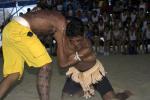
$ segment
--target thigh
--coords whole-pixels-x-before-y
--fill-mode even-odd
[[[70,78],[66,78],[66,81],[64,86],[62,92],[65,93],[72,95],[73,95],[82,90],[82,88],[80,84],[75,82]]]
[[[94,83],[94,88],[100,93],[102,97],[108,92],[111,91],[113,91],[112,85],[111,84],[107,78],[108,77],[103,77],[102,80],[95,84]]]
[[[28,36],[24,36],[22,39],[21,45],[20,43],[19,45],[20,47],[19,48],[22,54],[29,66],[40,67],[46,64],[51,62],[51,59],[45,47],[44,46],[37,37],[37,36],[33,34],[34,35],[30,37]]]
[[[2,50],[3,48],[3,52],[4,62],[3,71],[4,77],[6,77],[10,74],[19,72],[20,74],[20,79],[23,73],[24,67],[24,60],[16,51],[13,47],[9,46],[6,46],[4,43]]]
[[[3,69],[4,77],[5,77],[10,74],[18,72],[20,73],[20,77],[22,75],[24,67],[24,60],[20,54],[19,55],[17,48],[13,45],[21,41],[21,37],[16,33],[18,33],[22,30],[21,29],[17,27],[14,27],[14,25],[11,25],[15,23],[10,23],[4,28],[3,33],[2,37],[3,36],[2,42],[3,48],[2,46],[4,61],[4,65]]]
[[[40,67],[46,64],[51,62],[51,58],[50,58],[48,53],[45,47],[44,46],[33,32],[28,28],[21,25],[14,21],[13,21],[9,23],[6,27],[3,32],[3,44],[7,46],[7,47],[10,46],[14,49],[15,49],[15,52],[19,55],[27,62],[29,66]]]

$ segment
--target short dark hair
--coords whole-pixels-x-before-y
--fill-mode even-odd
[[[71,17],[73,18],[70,18],[70,22],[67,24],[66,35],[69,37],[84,36],[84,27],[83,22],[79,19],[75,17]]]

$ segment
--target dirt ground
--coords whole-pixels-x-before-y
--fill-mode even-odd
[[[128,89],[132,91],[135,94],[128,99],[129,100],[150,100],[150,94],[149,96],[150,90],[150,55],[111,55],[109,56],[98,56],[98,57],[103,64],[107,73],[107,75],[113,86],[114,90],[119,92],[125,90],[123,89]],[[26,65],[24,73],[23,78],[15,87],[14,86],[12,91],[10,91],[4,100],[39,100],[36,89],[36,77],[37,69],[32,68],[28,68]],[[65,75],[63,70],[59,69],[56,62],[56,58],[53,57],[53,64],[52,62],[53,71],[52,75],[51,84],[50,100],[60,100],[61,95],[61,91],[63,87],[65,79]],[[86,100],[82,97],[71,97],[67,96],[66,95],[65,100]],[[2,78],[2,68],[3,62],[2,58],[0,58],[0,81]],[[96,91],[96,95],[91,99],[88,100],[102,100],[99,94]]]

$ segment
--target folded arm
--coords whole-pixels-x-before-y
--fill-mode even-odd
[[[73,66],[81,62],[82,61],[86,61],[92,58],[92,60],[95,55],[92,55],[93,51],[92,50],[91,43],[90,45],[89,41],[84,42],[87,44],[84,44],[80,50],[76,50],[76,48],[72,47],[70,41],[69,41],[67,36],[63,35],[62,37],[56,40],[57,42],[57,54],[58,60],[60,67],[64,67],[62,68]]]
[[[74,58],[76,54],[75,54],[73,49],[70,48],[70,50],[67,45],[70,43],[66,42],[66,40],[64,39],[68,38],[64,35],[63,35],[61,36],[58,38],[59,37],[56,38],[57,44],[57,54],[58,62],[60,66],[60,67],[64,67],[62,68],[72,66],[78,63],[79,61],[80,60],[75,60]]]

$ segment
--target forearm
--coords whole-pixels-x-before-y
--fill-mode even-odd
[[[66,67],[70,67],[75,65],[82,61],[80,58],[78,58],[76,53],[75,53],[71,54],[71,55],[67,57],[67,62],[63,64],[65,65],[61,66],[64,68]]]
[[[68,58],[64,50],[65,50],[64,47],[65,49],[65,45],[63,39],[59,40],[61,39],[55,41],[57,41],[57,56],[58,62],[60,66],[61,67],[65,66],[68,61]]]
[[[65,67],[73,64],[77,62],[74,62],[74,60],[68,59],[73,55],[71,54],[75,55],[75,51],[72,47],[70,41],[69,42],[68,37],[65,36],[65,34],[60,36],[58,37],[59,36],[55,36],[55,38],[57,42],[57,54],[58,60],[60,67]]]
[[[67,38],[64,34],[64,36],[56,40],[57,42],[57,54],[58,60],[60,67],[67,67],[72,66],[78,63],[92,52],[92,49],[88,46],[90,45],[85,44],[87,45],[81,48],[83,49],[78,50],[77,48],[72,45],[68,39],[68,36]]]
[[[61,67],[66,61],[66,57],[67,58],[65,53],[64,52],[64,41],[65,33],[60,31],[59,31],[55,33],[54,36],[55,39],[57,43],[57,49],[56,53],[57,51],[57,57],[58,63]]]
[[[62,45],[60,44],[62,43],[57,43],[59,44],[56,46],[58,46],[57,50],[57,54],[58,60],[60,67],[62,67],[63,68],[72,66],[78,63],[79,61],[80,60],[76,57],[76,53],[74,53],[67,55],[64,51],[63,53],[64,49]]]
[[[85,58],[87,56],[92,53],[92,49],[90,48],[86,48],[84,49],[83,49],[79,51],[78,50],[78,54],[80,58],[81,59]]]

